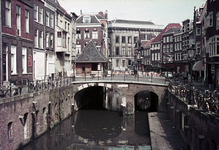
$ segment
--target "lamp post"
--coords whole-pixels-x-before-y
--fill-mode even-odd
[[[73,60],[73,67],[72,65],[73,73],[73,81],[75,81],[75,76],[76,66],[76,62],[75,61],[76,57],[74,56],[72,56]]]
[[[195,50],[191,45],[187,50],[188,58],[189,65],[190,75],[190,81],[189,85],[190,89],[189,96],[189,100],[188,104],[192,105],[193,103],[192,90],[191,86],[192,88],[192,59],[194,58]]]

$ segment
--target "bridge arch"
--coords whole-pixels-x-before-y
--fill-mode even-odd
[[[107,104],[109,103],[109,99],[108,95],[109,91],[114,91],[118,93],[119,95],[119,97],[124,97],[124,92],[119,88],[112,84],[106,83],[86,83],[88,84],[83,84],[75,88],[74,100],[75,110],[77,110],[83,107],[88,104],[94,103],[94,100],[93,102],[89,101],[91,97],[96,98],[98,100],[97,94],[95,94],[93,93],[98,93],[98,94],[103,93],[103,95],[98,95],[105,98],[103,102],[100,102],[99,100],[99,104],[95,103],[98,105],[100,104],[104,105],[104,108],[108,109]],[[89,96],[87,95],[89,90],[92,91],[88,94],[92,94]],[[119,101],[119,106],[121,105],[122,101]],[[100,91],[101,90],[103,91]],[[111,102],[112,104],[112,101]]]

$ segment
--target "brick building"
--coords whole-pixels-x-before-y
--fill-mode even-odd
[[[20,1],[16,0],[12,1],[6,0],[1,2],[1,9],[2,39],[2,68],[1,75],[4,82],[10,81],[15,82],[18,80],[23,80],[25,81],[34,79],[32,74],[33,68],[32,60],[33,56],[33,31],[32,29],[34,25],[33,22],[34,18],[33,17],[33,13],[32,9],[33,5],[33,1]]]

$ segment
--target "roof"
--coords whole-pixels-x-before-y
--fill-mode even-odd
[[[78,62],[82,63],[95,62],[97,63],[98,62],[107,62],[108,60],[96,47],[94,42],[91,39],[89,42],[82,52],[82,53],[76,60],[77,64]]]
[[[154,39],[153,37],[152,39],[151,39],[144,45],[142,46],[146,46],[144,47],[149,46],[150,46]]]
[[[99,19],[98,21],[98,17],[101,18],[100,17],[98,14],[98,16],[97,18],[96,15],[93,15],[89,14],[91,15],[88,14],[86,15],[82,15],[78,17],[76,23],[85,23],[83,21],[83,17],[86,16],[90,16],[91,20],[90,24],[91,23],[100,23]]]
[[[155,25],[153,22],[149,21],[144,21],[130,20],[116,19],[114,20],[112,20],[112,22],[117,23],[132,24],[140,24],[151,25]]]
[[[172,28],[181,28],[181,25],[178,23],[171,23],[167,25],[159,35],[155,38],[153,42],[157,42],[161,40],[162,38],[162,34],[163,34]]]
[[[181,28],[173,28],[169,29],[169,30],[165,32],[165,34],[172,33],[176,33],[180,32]]]

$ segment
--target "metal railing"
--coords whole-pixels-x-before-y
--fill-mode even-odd
[[[13,96],[25,94],[30,93],[38,92],[46,90],[51,89],[68,85],[72,83],[74,79],[72,78],[74,77],[60,77],[58,76],[52,79],[51,77],[46,76],[44,79],[40,80],[35,80],[31,81],[27,79],[22,79],[14,81],[8,81],[8,83],[0,87],[0,99],[2,98],[13,97]]]
[[[219,115],[219,91],[215,90],[213,91],[209,91],[209,89],[202,89],[197,86],[194,85],[193,84],[191,89],[190,88],[188,84],[184,84],[183,82],[176,82],[173,80],[169,83],[168,88],[169,92],[170,92],[176,96],[181,100],[189,104],[190,99],[191,97],[193,102],[192,105],[194,106],[201,110],[201,111],[210,113],[214,113],[218,115]],[[189,98],[190,90],[192,90],[192,94]]]

